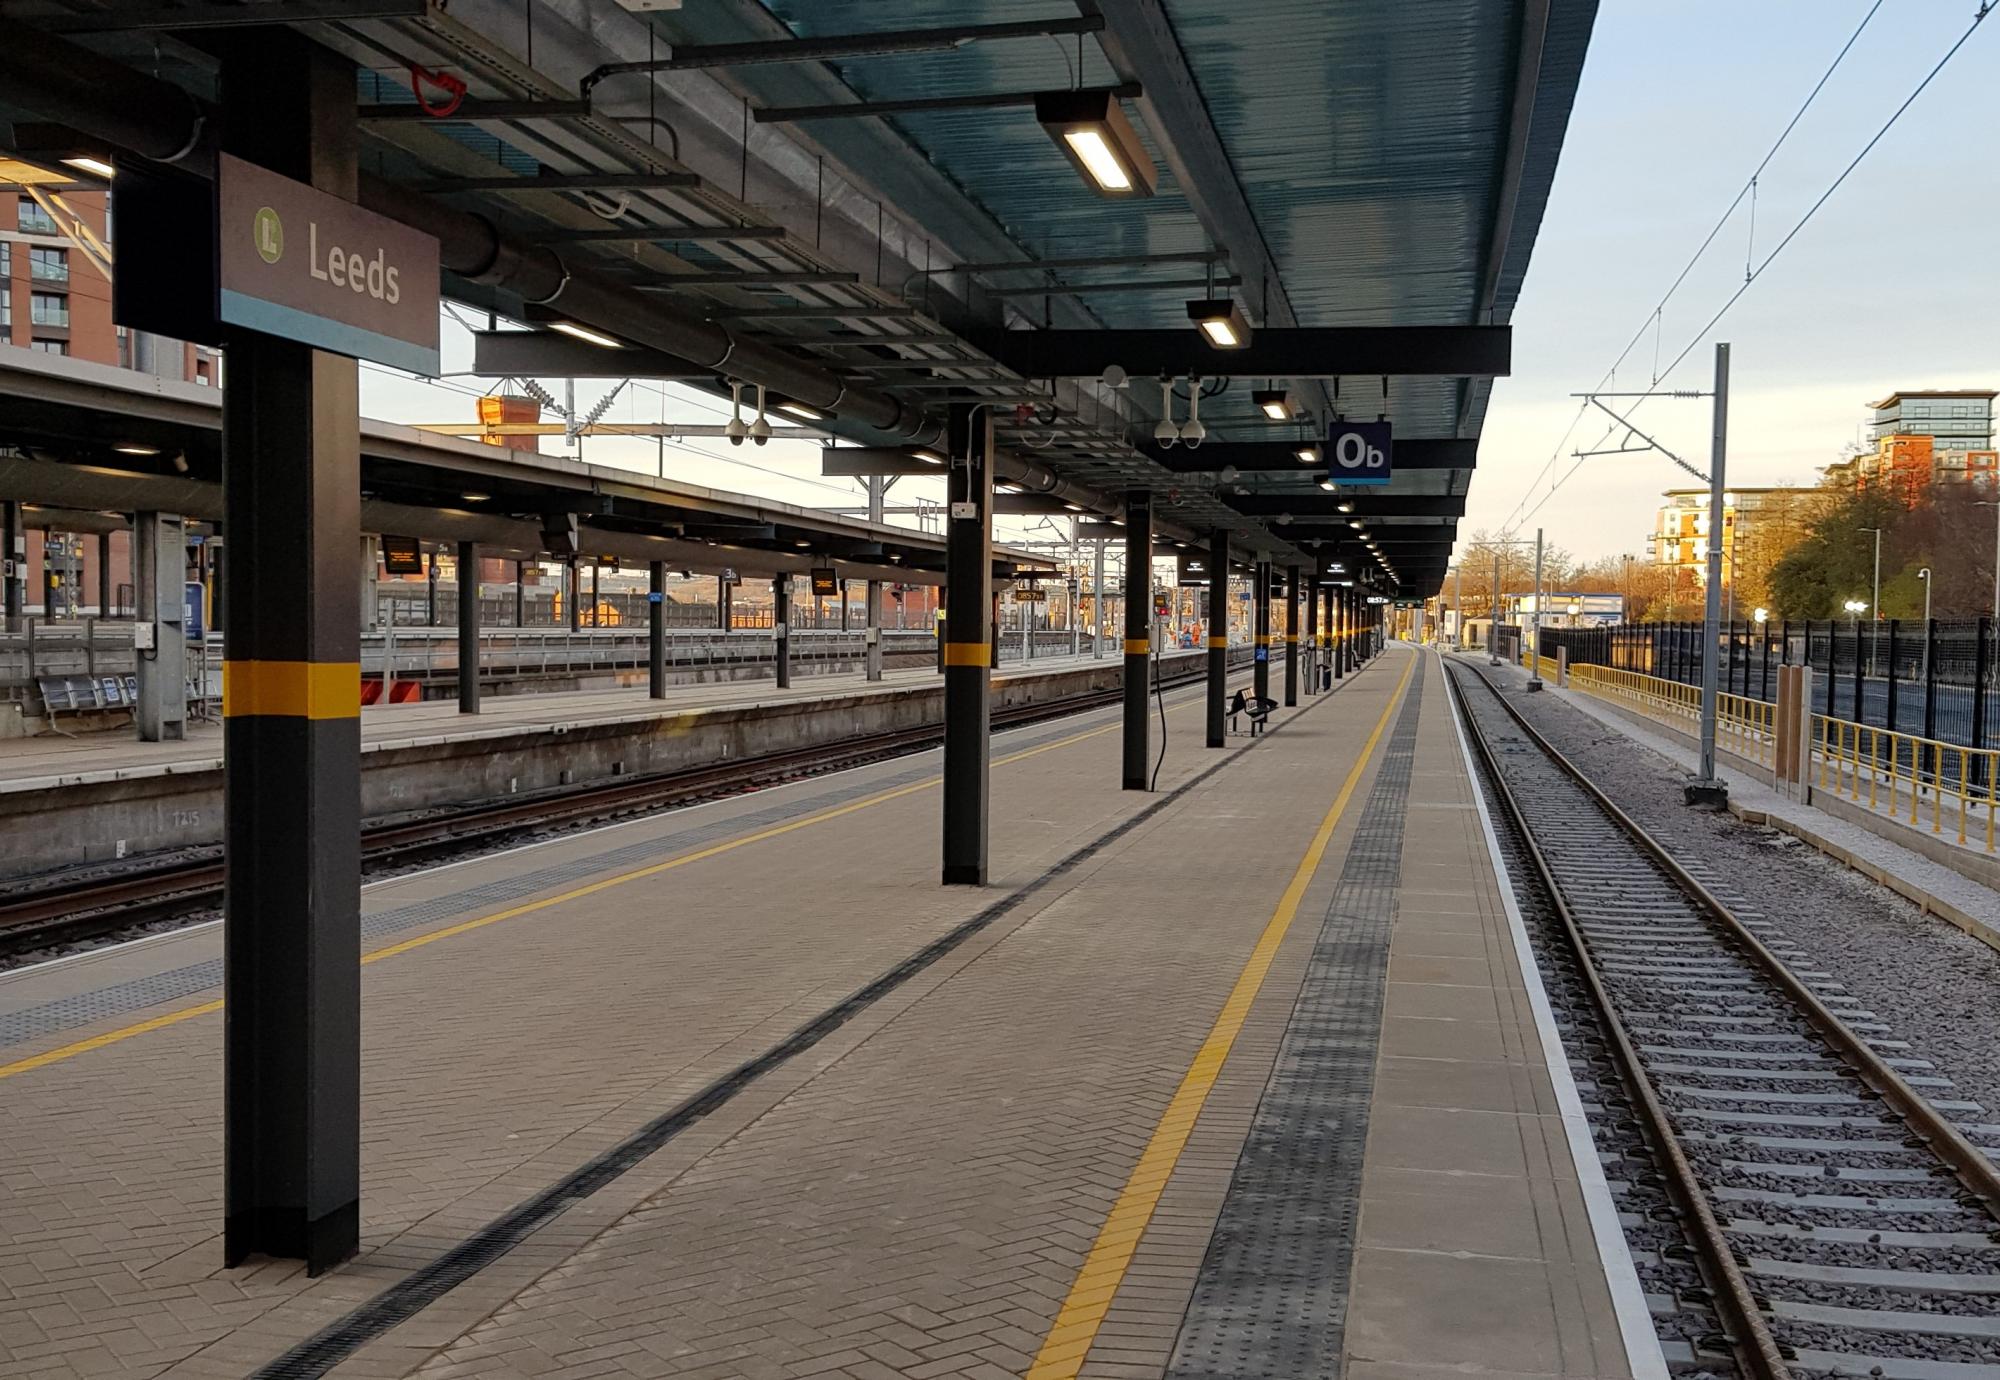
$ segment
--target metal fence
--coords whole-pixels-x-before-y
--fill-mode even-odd
[[[1880,620],[1736,621],[1724,625],[1718,640],[1718,684],[1723,691],[1766,701],[1775,700],[1778,666],[1800,663],[1814,668],[1814,712],[1862,725],[1973,748],[1991,747],[2000,733],[2000,655],[1991,618],[1971,620]],[[1702,623],[1641,623],[1598,629],[1545,628],[1542,633],[1545,655],[1566,647],[1570,664],[1606,666],[1698,686],[1707,649]]]

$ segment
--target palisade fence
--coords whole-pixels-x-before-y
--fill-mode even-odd
[[[2000,737],[2000,652],[1992,618],[1971,620],[1878,620],[1737,621],[1726,624],[1719,637],[1718,682],[1723,692],[1774,702],[1779,666],[1798,663],[1813,667],[1814,711],[1831,718],[1973,748],[1991,747]],[[1641,673],[1689,685],[1700,684],[1706,647],[1702,623],[1634,623],[1598,629],[1544,628],[1543,654],[1551,658],[1564,647],[1571,665],[1592,664]]]

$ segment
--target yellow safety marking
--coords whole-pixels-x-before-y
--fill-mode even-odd
[[[1268,634],[1257,634],[1255,638],[1256,645],[1261,646],[1269,646],[1272,642],[1272,636]]]
[[[1211,649],[1227,649],[1228,645],[1228,640],[1226,636],[1211,636],[1208,640],[1207,646]]]
[[[1124,651],[1126,655],[1151,655],[1152,645],[1149,639],[1125,639],[1124,644]]]
[[[796,820],[547,897],[391,944],[362,955],[361,963],[370,964],[510,919],[556,906],[862,810],[939,785],[943,776],[933,777]],[[188,1009],[159,1016],[0,1066],[0,1080],[224,1009],[222,1000],[212,1000]],[[992,766],[1007,765],[1123,729],[1121,722],[1073,734],[1043,745],[995,758]],[[1201,701],[1173,706],[1168,712],[1177,712]]]
[[[355,718],[360,714],[360,663],[225,659],[222,667],[224,717],[269,716],[323,720]]]
[[[1251,954],[1101,1228],[1024,1380],[1075,1380],[1208,1096],[1237,1038],[1343,814],[1409,682],[1415,662],[1413,657],[1312,839]]]
[[[1295,645],[1300,641],[1299,636],[1295,634],[1288,634],[1284,639],[1287,645]]]
[[[944,648],[944,664],[948,667],[988,667],[991,659],[989,645],[983,642],[973,643],[946,641]]]

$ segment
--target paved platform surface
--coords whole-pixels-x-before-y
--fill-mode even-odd
[[[663,699],[651,700],[644,687],[518,695],[487,695],[477,716],[461,715],[455,699],[365,707],[361,715],[363,750],[563,724],[575,725],[629,720],[702,708],[786,703],[942,684],[934,667],[886,669],[880,682],[869,682],[860,671],[820,675],[795,675],[792,686],[780,691],[770,679],[670,686]],[[64,736],[51,733],[30,738],[0,739],[0,790],[39,789],[84,777],[94,779],[125,774],[212,769],[220,765],[223,736],[220,721],[192,724],[184,741],[138,743],[129,728]],[[996,680],[1118,665],[1116,654],[1103,657],[1040,657],[1032,662],[1011,662],[994,673]]]
[[[853,1377],[1124,1377],[1336,1373],[1259,1368],[1256,1350],[1282,1331],[1357,1376],[1653,1374],[1619,1329],[1617,1243],[1592,1216],[1565,1070],[1545,1052],[1434,662],[1395,647],[1359,674],[1220,752],[1203,748],[1198,694],[1171,693],[1157,794],[1120,791],[1115,714],[1087,715],[995,736],[992,885],[951,891],[881,841],[937,831],[936,757],[916,756],[371,885],[365,890],[363,1248],[358,1259],[315,1281],[283,1261],[220,1269],[219,941],[210,927],[0,977],[0,1376]],[[1297,1227],[1326,1174],[1261,1180],[1277,1130],[1336,1106],[1354,1121],[1331,1163],[1352,1202],[1341,1260],[1293,1259],[1323,1311],[1301,1319],[1287,1290],[1230,1268],[1258,1213]],[[1347,1029],[1339,1103],[1308,1070],[1329,1037],[1328,982],[1368,990],[1380,1014]],[[696,1119],[676,1109],[778,1045],[790,1054]],[[469,1241],[491,1258],[425,1307],[419,1289]],[[504,1225],[520,1204],[588,1177],[590,1191],[523,1230]],[[928,962],[859,1007],[851,995],[922,950]]]

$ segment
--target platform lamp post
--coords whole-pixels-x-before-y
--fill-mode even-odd
[[[1872,533],[1874,539],[1871,602],[1871,625],[1870,668],[1871,674],[1879,671],[1880,611],[1880,573],[1882,529],[1878,526],[1857,528],[1858,531]],[[1859,653],[1857,644],[1857,658]]]
[[[1931,566],[1920,567],[1918,577],[1924,584],[1924,610],[1923,617],[1924,639],[1924,648],[1922,664],[1924,679],[1928,679],[1929,646],[1930,642],[1929,632],[1932,604],[1933,580]],[[1893,666],[1890,673],[1894,674]]]
[[[1539,691],[1544,687],[1539,672],[1541,652],[1539,640],[1542,623],[1543,579],[1544,557],[1543,529],[1538,528],[1535,540],[1534,603],[1531,626],[1532,632],[1532,651],[1529,656],[1530,676],[1527,689],[1531,692]]]

